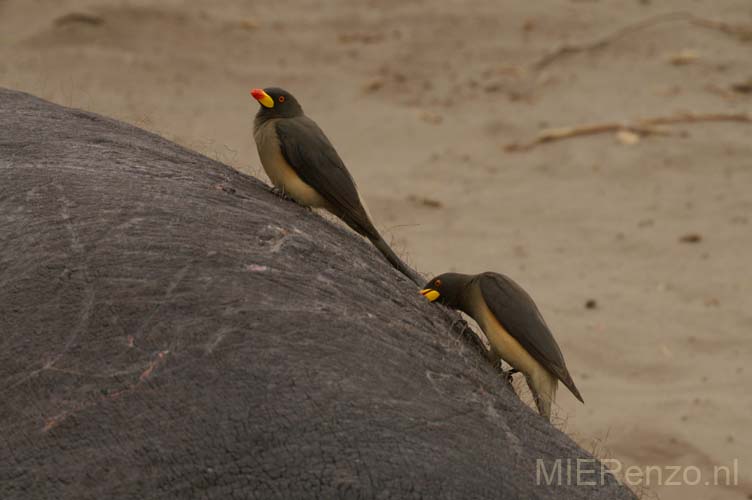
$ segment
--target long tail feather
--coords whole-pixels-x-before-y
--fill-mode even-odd
[[[393,251],[387,243],[380,237],[371,240],[374,245],[395,268],[414,282],[419,286],[422,286],[425,282],[425,280],[413,270],[406,265]]]

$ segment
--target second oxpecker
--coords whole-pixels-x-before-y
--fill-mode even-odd
[[[535,400],[540,414],[549,419],[557,388],[557,381],[561,381],[579,401],[584,402],[567,368],[561,351],[550,330],[533,300],[519,285],[506,276],[490,272],[475,275],[448,273],[435,277],[426,284],[420,293],[431,302],[437,301],[450,307],[461,310],[470,316],[479,324],[496,355],[524,374]]]

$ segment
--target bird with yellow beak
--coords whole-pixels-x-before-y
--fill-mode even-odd
[[[475,275],[448,273],[440,275],[430,280],[420,293],[431,302],[435,301],[464,312],[473,318],[482,329],[496,355],[524,374],[535,400],[539,413],[550,420],[551,407],[555,400],[558,380],[562,382],[580,402],[584,402],[567,368],[560,349],[532,298],[516,283],[506,276],[490,272]]]
[[[397,256],[376,229],[360,197],[355,182],[331,142],[314,121],[304,114],[303,109],[294,96],[280,88],[254,88],[250,93],[260,106],[254,121],[254,136],[262,166],[276,188],[300,204],[305,206],[325,209],[341,219],[352,229],[369,239],[372,243],[394,267],[418,285],[422,284],[423,279]]]

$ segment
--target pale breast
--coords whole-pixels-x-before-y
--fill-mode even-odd
[[[482,297],[480,287],[476,285],[472,289],[472,298],[473,310],[468,312],[478,323],[484,332],[494,352],[512,366],[523,373],[534,374],[541,370],[545,370],[541,364],[531,356],[513,336],[507,332],[488,307]]]
[[[301,179],[287,162],[281,152],[279,141],[274,124],[277,120],[269,120],[254,129],[254,137],[262,166],[273,185],[302,205],[317,207],[328,208],[329,204],[310,186]]]

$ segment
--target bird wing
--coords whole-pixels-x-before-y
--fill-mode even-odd
[[[495,273],[483,273],[478,280],[482,296],[491,312],[508,333],[535,359],[564,383],[581,402],[582,398],[573,381],[566,367],[562,353],[550,330],[533,300],[522,288],[508,277]]]
[[[355,230],[368,237],[379,237],[360,200],[355,183],[335,149],[324,133],[313,120],[305,116],[279,120],[275,124],[282,154],[285,159],[300,178],[322,196],[332,207],[336,214]]]

